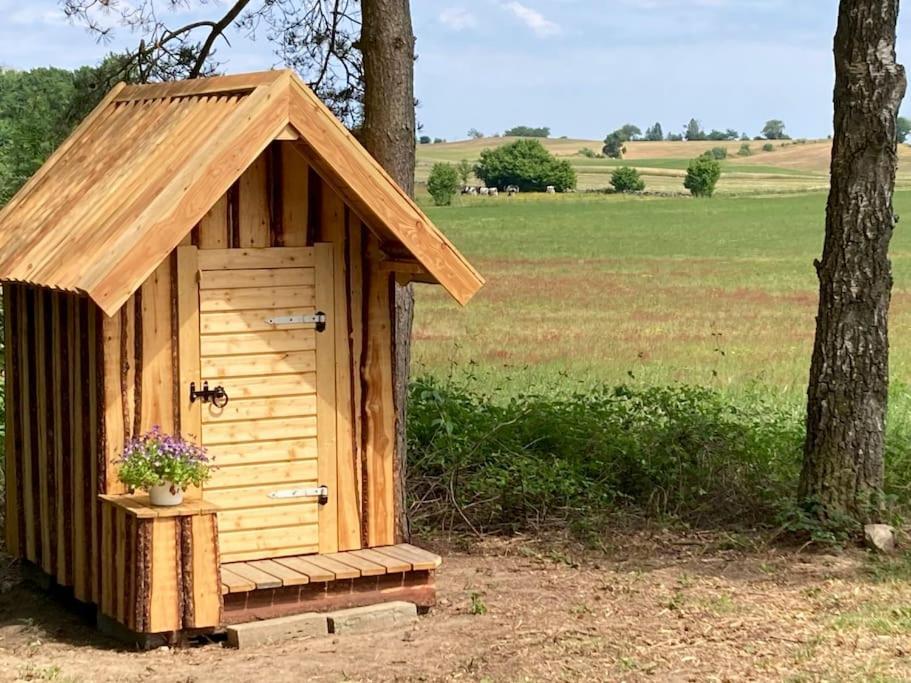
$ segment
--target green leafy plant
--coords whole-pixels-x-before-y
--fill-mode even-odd
[[[739,157],[740,156],[744,157],[752,155],[751,145],[747,142],[741,143],[741,145],[737,153]]]
[[[119,467],[118,478],[131,489],[148,489],[154,486],[170,483],[173,489],[184,489],[190,485],[200,486],[210,477],[213,466],[204,448],[184,440],[178,436],[164,434],[157,425],[148,432],[129,441],[117,463]]]
[[[717,160],[703,156],[693,160],[689,164],[683,186],[690,191],[694,197],[711,197],[714,193],[718,181],[721,175],[721,167]]]
[[[460,183],[459,172],[452,164],[446,163],[436,163],[432,168],[427,183],[427,188],[435,204],[439,206],[450,205],[453,198],[459,190]]]
[[[762,149],[765,152],[770,152],[774,151],[774,144],[772,143],[767,143],[763,144]]]
[[[646,186],[639,172],[635,168],[623,166],[617,169],[612,173],[610,182],[615,191],[621,193],[636,192],[640,192],[644,190]]]
[[[470,606],[469,610],[472,615],[480,616],[487,613],[488,609],[482,595],[477,592],[472,592],[470,595]]]

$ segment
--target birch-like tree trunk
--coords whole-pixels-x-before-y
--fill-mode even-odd
[[[899,0],[841,0],[834,50],[836,72],[834,131],[831,167],[831,180],[822,260],[815,262],[820,284],[818,314],[808,390],[807,431],[803,466],[799,487],[799,500],[825,520],[846,515],[862,521],[875,520],[882,508],[883,463],[888,387],[888,319],[892,282],[888,248],[896,221],[892,201],[897,165],[896,116],[906,88],[904,68],[896,63],[895,46]]]

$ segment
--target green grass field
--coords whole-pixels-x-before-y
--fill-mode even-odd
[[[813,335],[817,292],[813,261],[821,252],[826,194],[817,192],[794,195],[724,197],[702,200],[683,198],[635,198],[590,194],[556,196],[528,195],[508,199],[464,198],[453,207],[426,207],[431,217],[487,278],[488,284],[468,306],[462,309],[437,288],[419,285],[415,335],[415,370],[437,375],[474,373],[483,386],[512,393],[543,385],[569,390],[596,382],[689,383],[740,391],[758,385],[797,399],[805,389]],[[911,237],[899,225],[892,245],[895,285],[891,324],[893,378],[905,382],[911,369]],[[911,213],[911,190],[896,194],[897,213]]]

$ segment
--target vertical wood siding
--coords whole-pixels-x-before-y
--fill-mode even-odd
[[[7,409],[6,413],[7,547],[12,554],[29,560],[64,586],[71,586],[76,599],[88,602],[96,601],[101,584],[97,566],[100,521],[97,495],[104,491],[106,474],[100,466],[103,438],[100,390],[103,372],[99,359],[100,317],[95,306],[84,297],[25,285],[9,284],[3,286],[6,352]]]

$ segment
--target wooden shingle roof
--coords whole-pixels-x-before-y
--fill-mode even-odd
[[[0,279],[86,293],[108,314],[113,314],[260,154],[290,126],[300,135],[298,143],[317,171],[333,184],[366,224],[382,238],[402,245],[459,303],[466,303],[483,284],[483,279],[313,93],[290,70],[139,86],[117,85],[0,212]]]

